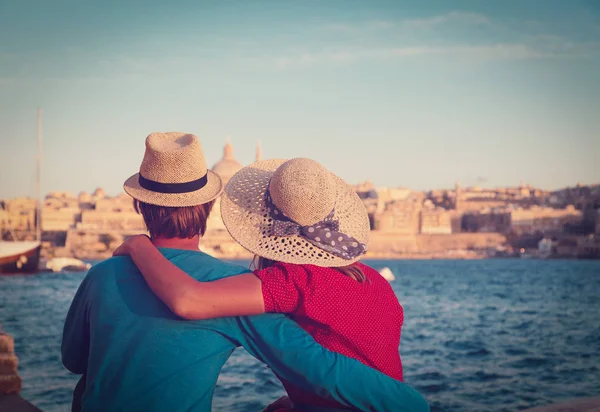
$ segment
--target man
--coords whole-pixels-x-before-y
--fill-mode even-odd
[[[251,317],[234,317],[192,322],[177,319],[150,290],[132,261],[126,257],[113,257],[93,267],[82,282],[68,313],[63,333],[62,362],[72,373],[83,374],[74,397],[73,408],[88,411],[210,411],[213,392],[221,368],[236,347],[241,345],[253,356],[269,365],[276,374],[304,389],[361,410],[428,411],[429,407],[418,392],[352,359],[327,351],[295,323],[282,315],[270,314]],[[219,261],[198,250],[199,238],[206,231],[206,222],[214,200],[223,191],[219,176],[208,170],[199,141],[195,136],[181,133],[153,133],[147,137],[145,154],[139,172],[125,182],[124,188],[134,199],[136,210],[142,214],[153,242],[169,260],[199,280],[208,281],[247,272],[246,268]]]

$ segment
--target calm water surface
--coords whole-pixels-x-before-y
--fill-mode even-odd
[[[575,397],[600,395],[600,261],[582,261],[489,260],[484,261],[366,261],[378,270],[388,266],[397,278],[391,283],[406,313],[400,349],[407,381],[426,396],[435,411],[514,411]],[[60,356],[62,325],[72,298],[85,273],[0,277],[0,325],[15,337],[24,387],[22,395],[45,411],[68,411],[76,378],[62,367]],[[239,348],[224,367],[215,395],[213,410],[257,411],[284,393],[281,386],[268,369]]]

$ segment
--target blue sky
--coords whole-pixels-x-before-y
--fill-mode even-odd
[[[90,191],[101,185],[112,195],[120,191],[123,180],[137,171],[143,154],[145,136],[154,131],[184,131],[199,135],[210,167],[220,158],[226,137],[230,136],[236,158],[246,165],[253,160],[257,139],[262,143],[264,157],[312,157],[351,183],[370,178],[378,186],[403,186],[417,190],[450,187],[458,180],[464,185],[517,186],[521,180],[546,189],[600,181],[600,3],[595,1],[312,1],[292,2],[109,1],[105,2],[1,0],[0,9],[0,198],[34,194],[36,107],[44,108],[43,190]]]

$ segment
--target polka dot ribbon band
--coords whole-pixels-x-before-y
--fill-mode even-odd
[[[273,236],[285,237],[298,235],[304,238],[309,242],[317,247],[338,257],[348,260],[354,259],[366,252],[366,245],[358,242],[355,238],[349,236],[339,231],[339,221],[334,218],[334,211],[333,209],[325,219],[313,225],[307,226],[302,226],[292,220],[283,214],[273,203],[268,191],[266,192],[266,203],[267,211],[273,220],[271,228]]]

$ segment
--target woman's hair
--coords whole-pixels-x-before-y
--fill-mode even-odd
[[[334,269],[347,276],[361,283],[369,282],[368,280],[360,267],[355,263],[349,265],[340,267],[333,267],[330,269]],[[279,262],[272,260],[255,255],[251,263],[251,269],[255,270],[259,270],[267,268]]]
[[[152,239],[160,236],[168,238],[192,238],[197,235],[203,236],[206,230],[207,220],[213,206],[214,200],[201,205],[186,207],[166,207],[153,205],[139,201],[134,198],[134,208],[137,213],[141,214]]]

